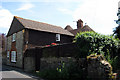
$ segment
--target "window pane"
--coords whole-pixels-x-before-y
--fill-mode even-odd
[[[60,41],[60,34],[56,34],[56,41]]]
[[[16,33],[15,32],[12,36],[12,41],[15,41],[16,37]]]
[[[16,51],[12,51],[11,54],[11,62],[16,62]]]

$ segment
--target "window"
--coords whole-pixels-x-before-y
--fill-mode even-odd
[[[60,34],[56,34],[56,41],[60,41]]]
[[[12,42],[14,42],[16,38],[16,34],[15,32],[12,36]]]
[[[9,60],[9,57],[10,51],[7,51],[7,57]]]
[[[12,51],[11,54],[11,62],[16,62],[16,51]]]

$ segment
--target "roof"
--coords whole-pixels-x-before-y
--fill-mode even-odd
[[[71,36],[75,36],[73,34],[68,31],[63,29],[62,27],[49,24],[41,22],[31,20],[22,18],[20,17],[15,16],[15,17],[24,27],[25,28],[35,30],[47,32],[56,33],[67,35]]]
[[[87,25],[86,24],[83,28],[75,29],[70,31],[71,33],[75,35],[80,32],[91,31],[95,31],[93,30]]]
[[[69,25],[67,25],[64,29],[70,31],[74,29]]]

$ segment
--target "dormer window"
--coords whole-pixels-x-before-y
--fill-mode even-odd
[[[15,32],[12,36],[12,41],[13,43],[16,39],[16,34]]]
[[[60,41],[60,34],[56,34],[56,41]]]

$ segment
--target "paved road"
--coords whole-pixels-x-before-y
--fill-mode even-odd
[[[9,79],[14,80],[42,80],[37,77],[32,75],[33,74],[27,73],[26,73],[20,69],[8,66],[3,65],[2,68],[2,80],[11,80]]]

